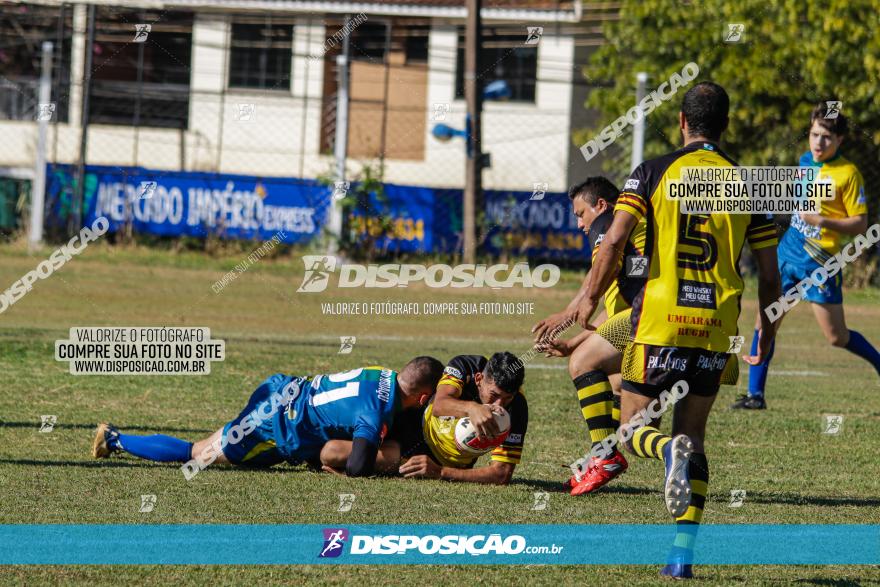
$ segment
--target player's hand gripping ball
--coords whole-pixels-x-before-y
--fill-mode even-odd
[[[492,410],[499,432],[497,436],[489,438],[479,438],[475,427],[469,418],[465,417],[458,420],[455,429],[455,438],[456,446],[463,452],[474,455],[481,455],[501,445],[509,434],[511,426],[511,419],[509,413],[503,408],[497,407]]]

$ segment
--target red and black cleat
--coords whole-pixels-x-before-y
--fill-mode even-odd
[[[628,467],[627,461],[619,451],[615,451],[611,458],[607,459],[600,459],[596,457],[591,457],[586,471],[579,481],[574,476],[569,480],[570,494],[574,496],[590,493],[598,489],[626,471]]]

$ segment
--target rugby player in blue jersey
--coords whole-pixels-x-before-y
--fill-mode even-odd
[[[93,457],[105,458],[116,452],[125,452],[151,461],[187,463],[183,468],[188,478],[212,462],[252,467],[269,467],[286,461],[295,465],[305,463],[318,467],[321,449],[329,440],[340,439],[353,441],[344,472],[350,476],[369,476],[377,467],[377,459],[396,465],[400,455],[395,446],[390,455],[380,454],[380,446],[395,417],[405,409],[422,405],[431,397],[443,373],[443,364],[431,357],[422,356],[412,359],[399,373],[376,365],[340,373],[304,377],[276,374],[265,380],[256,390],[240,414],[210,436],[194,443],[165,435],[147,436],[124,434],[111,425],[103,423],[98,426],[93,446]]]

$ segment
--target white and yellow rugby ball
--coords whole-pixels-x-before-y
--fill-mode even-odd
[[[509,434],[511,426],[511,419],[509,413],[499,406],[493,413],[500,433],[492,438],[479,438],[475,427],[468,417],[461,418],[457,421],[455,429],[455,442],[458,449],[466,453],[474,455],[482,455],[501,445]]]

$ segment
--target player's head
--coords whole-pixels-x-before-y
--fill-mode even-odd
[[[521,360],[509,352],[499,352],[492,355],[481,373],[476,373],[475,378],[481,402],[487,405],[495,404],[506,407],[512,402],[522,385],[524,378],[524,366]]]
[[[815,162],[827,161],[835,156],[848,131],[848,119],[837,109],[829,109],[827,101],[823,101],[818,103],[811,113],[809,137],[810,150]]]
[[[425,404],[434,392],[443,373],[444,367],[440,361],[432,357],[426,356],[420,356],[409,361],[399,373],[398,380],[402,392],[401,396],[404,409]]]
[[[593,176],[570,188],[569,197],[572,202],[573,210],[578,219],[578,228],[587,233],[594,220],[606,211],[613,208],[619,195],[619,190],[611,181],[602,176]]]
[[[729,103],[729,98],[724,88],[714,82],[700,82],[686,92],[682,102],[681,110],[679,115],[680,125],[685,141],[701,137],[713,141],[718,141],[728,125]]]

